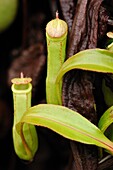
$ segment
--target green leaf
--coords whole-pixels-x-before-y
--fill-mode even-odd
[[[107,50],[101,49],[89,49],[80,52],[71,57],[65,61],[57,75],[56,82],[57,94],[59,98],[59,103],[61,103],[61,97],[59,83],[62,78],[66,72],[67,72],[73,69],[80,69],[90,71],[100,72],[105,73],[113,73],[113,53]]]
[[[101,117],[99,121],[98,126],[103,133],[112,141],[113,141],[113,106],[112,106],[108,109],[107,109]]]
[[[98,124],[99,129],[104,133],[109,126],[113,123],[113,106],[112,106],[108,109],[107,109],[101,117]]]
[[[42,126],[48,128],[65,137],[66,138],[80,142],[87,144],[90,144],[98,146],[106,149],[111,153],[113,153],[113,143],[101,132],[99,128],[98,128],[93,124],[81,115],[78,113],[67,108],[63,106],[56,105],[50,104],[42,104],[32,107],[25,112],[21,120],[16,126],[17,131],[20,135],[23,125],[23,123],[34,124],[32,125]]]

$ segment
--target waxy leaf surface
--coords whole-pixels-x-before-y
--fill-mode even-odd
[[[109,126],[113,123],[113,106],[110,107],[110,108],[106,110],[102,116],[99,121],[98,126],[100,128],[103,133],[104,133]]]
[[[80,69],[90,71],[100,72],[105,73],[113,73],[113,53],[107,50],[103,49],[98,49],[98,48],[96,49],[90,49],[82,51],[76,54],[65,61],[60,70],[58,73],[56,80],[56,84],[57,94],[59,98],[59,102],[60,104],[62,103],[61,100],[60,90],[59,83],[64,75],[64,74],[73,69]]]
[[[17,131],[20,135],[23,125],[23,123],[34,124],[32,125],[42,126],[48,128],[65,137],[66,138],[80,142],[87,144],[92,144],[106,149],[111,153],[113,153],[113,143],[93,124],[81,115],[78,113],[67,108],[63,106],[56,105],[50,104],[42,104],[32,107],[25,112],[20,122],[16,125]]]

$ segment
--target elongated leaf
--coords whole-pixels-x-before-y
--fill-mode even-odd
[[[62,78],[66,72],[67,72],[73,69],[79,69],[91,71],[106,73],[113,73],[113,53],[107,50],[101,49],[90,49],[79,52],[65,61],[60,70],[58,73],[56,81],[57,94],[59,98],[59,102],[61,105],[61,100],[60,95],[61,97],[59,83]]]
[[[112,106],[108,109],[107,109],[100,119],[98,125],[98,126],[101,130],[103,133],[104,133],[109,126],[113,123],[113,106]]]
[[[64,74],[69,71],[73,69],[79,69],[93,71],[107,73],[113,73],[113,53],[107,50],[103,49],[87,49],[89,50],[85,50],[78,53],[66,60],[62,66],[59,72],[57,77],[57,81],[59,81]]]
[[[106,138],[102,132],[93,124],[85,118],[78,113],[71,110],[65,107],[56,105],[48,104],[43,104],[36,106],[32,107],[25,112],[24,115],[21,120],[16,126],[17,130],[18,133],[21,134],[22,127],[23,123],[27,123],[40,126],[46,127],[69,139],[84,143],[89,144],[97,145],[98,146],[106,149],[111,153],[113,153],[113,144],[110,140]]]

